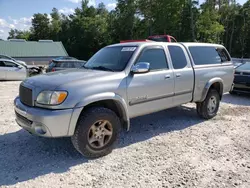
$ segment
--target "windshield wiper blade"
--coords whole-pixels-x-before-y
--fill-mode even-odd
[[[102,66],[97,66],[99,67],[92,67],[91,69],[103,70],[106,71],[104,70],[109,71],[115,72],[113,69]]]

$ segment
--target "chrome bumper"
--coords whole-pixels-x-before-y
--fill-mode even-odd
[[[17,124],[23,128],[31,133],[39,136],[48,137],[68,137],[73,135],[74,131],[77,121],[82,109],[81,108],[61,110],[51,110],[34,107],[30,107],[25,105],[21,103],[21,102],[18,96],[14,101],[14,106]]]

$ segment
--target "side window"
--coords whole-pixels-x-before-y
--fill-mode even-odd
[[[60,62],[55,62],[54,67],[61,67],[62,65],[62,63]]]
[[[221,64],[222,61],[220,55],[218,53],[216,48],[215,47],[203,46],[191,46],[193,47],[189,47],[190,52],[194,61],[194,64],[197,65],[204,65],[217,64]]]
[[[157,48],[153,49],[148,49],[144,50],[137,61],[138,62],[146,62],[150,63],[150,70],[155,70],[168,69],[167,61],[165,53],[163,49],[160,49]]]
[[[77,63],[73,62],[68,62],[68,68],[75,68],[76,67],[75,64]]]
[[[227,52],[224,48],[218,48],[217,51],[221,59],[222,64],[223,62],[227,62],[230,61],[230,57]]]
[[[74,64],[74,68],[80,68],[83,64],[80,62],[75,62]]]
[[[4,62],[6,67],[17,67],[18,65],[14,63],[6,61]]]
[[[61,68],[69,68],[69,63],[68,62],[65,62],[61,63],[60,69]]]
[[[5,67],[5,66],[4,62],[0,61],[0,67]]]
[[[174,69],[182,69],[186,67],[187,65],[187,60],[185,55],[181,47],[177,46],[169,46],[168,48],[169,50],[173,65]]]

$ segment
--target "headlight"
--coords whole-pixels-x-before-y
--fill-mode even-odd
[[[36,101],[38,101],[36,102],[40,104],[51,105],[57,105],[61,104],[65,100],[67,96],[67,92],[63,91],[45,91],[41,92],[38,96]]]

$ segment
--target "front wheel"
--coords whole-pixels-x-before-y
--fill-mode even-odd
[[[119,133],[121,128],[121,124],[119,119],[115,113],[109,109],[101,107],[94,107],[89,109],[82,113],[82,114],[79,118],[75,132],[71,139],[73,144],[77,151],[78,151],[84,156],[88,158],[95,158],[104,156],[112,152]]]
[[[208,93],[205,100],[203,102],[199,103],[197,103],[197,112],[199,116],[205,119],[210,119],[216,116],[219,109],[220,102],[220,98],[219,94],[217,90],[211,89]]]

